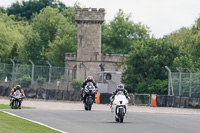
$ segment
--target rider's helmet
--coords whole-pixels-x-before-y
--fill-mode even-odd
[[[124,85],[123,84],[119,84],[117,87],[117,88],[119,91],[123,91],[124,89]]]
[[[16,85],[16,90],[20,90],[21,88],[21,86],[20,85]]]
[[[89,81],[93,81],[93,77],[92,76],[88,76],[86,80]]]

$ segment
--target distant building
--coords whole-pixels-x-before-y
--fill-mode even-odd
[[[89,75],[93,76],[97,82],[112,82],[116,84],[120,83],[121,73],[124,69],[118,64],[121,63],[125,56],[121,54],[110,54],[102,55],[101,50],[101,26],[104,21],[105,10],[101,7],[98,11],[96,8],[85,8],[81,9],[77,9],[76,11],[75,20],[78,24],[78,37],[77,43],[78,41],[77,53],[65,53],[66,68],[69,69],[69,73],[70,79],[84,79]]]

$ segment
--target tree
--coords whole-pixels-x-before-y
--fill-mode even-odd
[[[59,13],[58,9],[48,7],[46,8],[41,10],[40,14],[35,14],[35,15],[32,21],[31,27],[26,31],[23,51],[20,57],[21,57],[22,60],[26,60],[30,59],[34,62],[36,62],[40,64],[46,64],[46,60],[50,61],[52,65],[64,65],[65,53],[68,52],[72,52],[76,50],[76,24],[73,23],[69,20],[62,15],[64,14]]]
[[[137,24],[130,20],[131,15],[127,15],[120,9],[113,20],[107,24],[104,24],[102,27],[102,53],[115,53],[126,54],[130,51],[130,47],[134,41],[146,39],[150,38],[148,32],[149,34],[148,28],[140,23]]]
[[[0,7],[0,12],[5,13],[6,13],[6,9],[4,7]]]
[[[138,42],[138,44],[132,45],[132,49],[127,58],[126,63],[127,67],[124,73],[123,72],[123,77],[122,82],[124,82],[128,88],[130,92],[145,93],[152,93],[163,94],[166,92],[167,84],[167,72],[165,68],[165,66],[172,68],[177,66],[173,66],[175,58],[181,57],[186,54],[185,52],[181,50],[178,46],[175,46],[165,39],[156,39],[152,38],[152,39],[141,41],[143,42]],[[163,87],[165,88],[160,88]]]
[[[73,80],[72,80],[70,84],[71,84],[71,86],[75,89],[73,90],[80,91],[80,89],[82,85],[83,81],[81,80],[75,79]]]
[[[172,33],[165,37],[168,41],[171,41],[174,45],[179,46],[183,49],[188,52],[192,55],[193,60],[198,61],[200,57],[200,52],[199,54],[200,46],[200,31],[199,33],[200,25],[200,18],[196,18],[198,19],[196,20],[194,25],[191,26],[193,27],[183,27],[180,29]]]
[[[23,33],[22,35],[23,30],[24,32],[25,22],[16,22],[13,20],[14,16],[6,16],[8,15],[0,12],[0,45],[0,55],[1,61],[7,61],[8,59],[8,57],[13,58],[17,55],[17,52],[14,53],[14,50],[17,50],[17,48],[20,44],[24,38]]]
[[[47,59],[51,61],[51,63],[57,66],[64,66],[65,64],[65,53],[68,52],[75,52],[77,48],[76,41],[77,43],[76,35],[77,37],[76,27],[71,24],[69,22],[67,27],[66,25],[68,24],[66,23],[65,25],[66,27],[64,27],[58,31],[58,34],[53,42],[49,44],[50,46],[49,50],[47,54]]]
[[[8,15],[12,15],[12,14],[16,16],[16,20],[23,20],[25,19],[30,20],[33,14],[38,13],[40,13],[40,10],[47,7],[48,6],[52,7],[53,8],[57,8],[61,11],[62,11],[66,8],[65,4],[64,4],[61,2],[57,0],[31,0],[27,1],[23,0],[21,3],[17,1],[17,2],[12,4],[8,9],[7,7],[7,11]]]
[[[26,63],[30,58],[34,63],[41,63],[39,62],[44,61],[47,59],[43,56],[42,56],[41,52],[43,48],[44,47],[40,44],[42,44],[42,40],[41,40],[39,35],[38,33],[33,31],[31,27],[29,28],[25,31],[25,39],[23,41],[23,45],[24,46],[20,47],[19,52],[18,61],[22,63]]]

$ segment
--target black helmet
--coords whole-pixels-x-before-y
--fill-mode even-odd
[[[16,85],[16,90],[20,90],[21,88],[21,86],[20,85]]]
[[[124,85],[123,84],[119,84],[117,87],[118,90],[122,91],[124,89]]]

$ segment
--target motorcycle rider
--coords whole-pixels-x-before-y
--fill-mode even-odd
[[[113,91],[113,93],[111,97],[110,98],[110,103],[111,107],[114,100],[114,98],[118,91],[122,91],[128,100],[129,99],[130,99],[128,95],[128,93],[126,89],[124,89],[124,85],[123,84],[119,84],[117,87],[117,89]]]
[[[17,91],[18,89],[24,98],[25,96],[23,89],[22,90],[20,85],[17,85],[11,89],[10,96],[10,106],[13,106],[13,102],[12,97],[13,93]],[[19,109],[21,109],[21,104],[22,100],[19,104]]]
[[[96,90],[97,88],[96,84],[92,76],[88,76],[83,83],[82,86],[80,96],[81,94],[81,101],[84,99],[85,100],[83,96],[83,92],[85,87],[87,84],[87,83],[91,82],[89,83],[92,83],[94,86]],[[95,100],[95,95],[93,98],[94,102]]]

